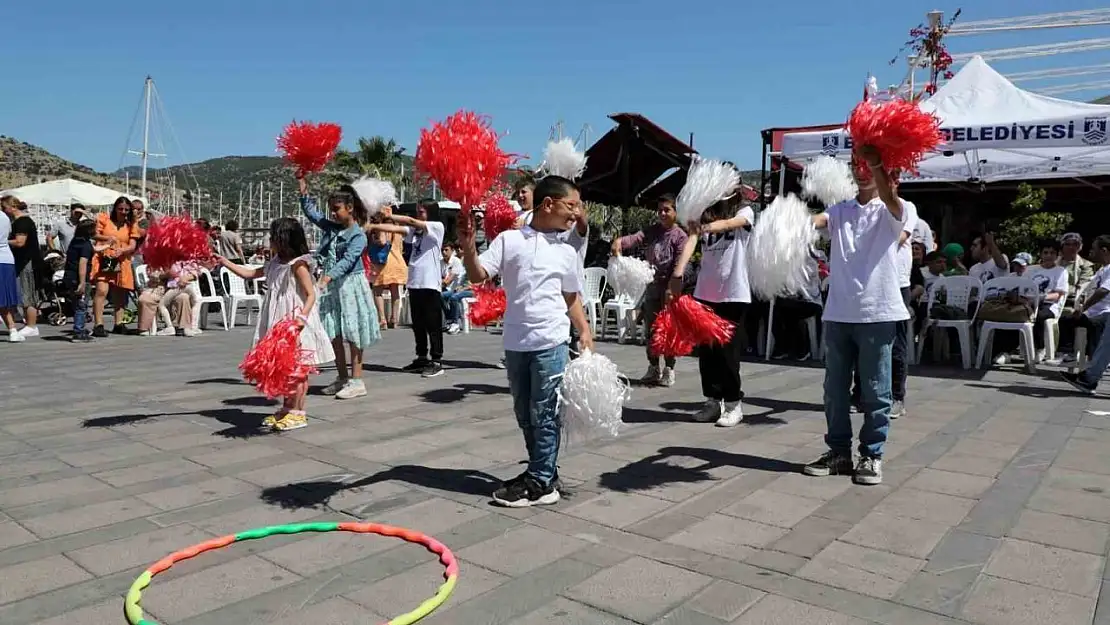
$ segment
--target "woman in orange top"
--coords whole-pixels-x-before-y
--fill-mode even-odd
[[[130,292],[135,288],[131,257],[135,250],[141,231],[135,224],[131,203],[125,196],[116,200],[110,213],[102,213],[97,216],[96,229],[94,239],[97,244],[110,246],[94,255],[91,274],[95,289],[93,304],[94,328],[93,337],[107,337],[103,324],[103,313],[110,295],[114,310],[114,334],[124,334],[128,330],[121,320]]]
[[[408,270],[403,253],[403,234],[378,231],[370,233],[371,243],[390,244],[387,260],[383,265],[374,265],[376,276],[373,282],[373,293],[381,328],[394,328],[398,325],[401,307],[400,298],[400,288],[407,283]],[[391,305],[388,320],[385,314],[384,293],[389,290]],[[388,217],[392,215],[392,207],[382,207],[381,216]]]

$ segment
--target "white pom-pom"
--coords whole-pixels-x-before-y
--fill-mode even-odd
[[[563,435],[567,441],[583,441],[605,436],[613,437],[618,436],[623,425],[622,418],[623,407],[631,393],[629,382],[620,373],[618,367],[608,357],[585,350],[579,357],[567,364],[558,393],[562,413]]]
[[[607,282],[613,289],[618,296],[626,296],[631,299],[638,300],[646,288],[654,279],[655,273],[650,264],[643,260],[637,258],[620,256],[610,258],[607,269]]]
[[[547,144],[544,154],[544,160],[540,168],[546,175],[554,175],[573,180],[579,178],[585,170],[587,158],[585,154],[576,149],[573,141],[567,137],[556,141],[552,141]]]
[[[686,182],[676,199],[676,206],[678,221],[681,225],[700,220],[705,210],[714,204],[733,195],[740,184],[740,176],[738,171],[733,165],[714,160],[695,158],[688,173]]]
[[[371,216],[380,212],[383,207],[397,204],[397,195],[393,183],[375,178],[363,177],[350,184]]]
[[[832,206],[855,197],[858,193],[858,187],[853,177],[848,163],[829,156],[820,156],[813,162],[807,165],[803,173],[802,184],[803,197],[816,199],[826,206]]]
[[[747,247],[748,275],[751,290],[762,299],[769,300],[773,297],[793,295],[805,291],[813,278],[813,264],[811,260],[811,251],[819,236],[812,222],[813,218],[806,204],[794,194],[778,196],[766,210],[760,214],[754,225]]]

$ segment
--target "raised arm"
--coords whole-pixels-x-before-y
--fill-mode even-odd
[[[402,226],[406,226],[423,231],[428,231],[428,223],[409,216],[393,214],[390,218],[393,222]]]
[[[751,225],[751,221],[746,216],[738,215],[728,219],[714,221],[704,226],[701,231],[708,233],[719,233],[746,228]]]
[[[995,265],[999,268],[1008,270],[1008,261],[997,244],[992,233],[986,232],[983,236],[984,243],[987,247],[993,261]]]
[[[264,267],[248,267],[236,264],[221,256],[217,256],[216,259],[218,264],[226,268],[233,273],[246,280],[253,280],[263,277],[264,273]]]
[[[475,246],[473,218],[462,218],[457,225],[457,234],[460,247],[462,249],[463,261],[468,280],[473,284],[479,284],[486,281],[491,277],[482,265]],[[490,244],[487,254],[494,249],[500,238],[500,236]]]
[[[620,256],[623,250],[640,244],[644,241],[645,235],[644,229],[633,234],[615,238],[611,246],[611,253],[615,256]]]
[[[394,234],[401,234],[403,235],[407,233],[407,229],[403,226],[393,224],[377,223],[367,223],[364,227],[364,229],[368,234],[374,232],[382,232]]]
[[[672,296],[676,297],[681,294],[684,276],[688,264],[697,248],[701,227],[695,223],[691,223],[688,229],[688,235],[680,255],[675,263],[670,280],[670,287],[669,291]]]
[[[326,230],[332,230],[339,229],[339,225],[324,217],[323,213],[319,210],[316,199],[307,195],[302,195],[300,198],[300,205],[303,213],[308,220],[319,228]]]
[[[858,151],[860,157],[864,159],[872,174],[878,195],[892,215],[899,222],[903,221],[904,215],[904,208],[901,201],[898,197],[890,178],[884,167],[878,150],[873,146],[859,146]]]

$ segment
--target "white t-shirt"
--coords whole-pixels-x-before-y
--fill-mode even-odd
[[[1023,276],[1030,279],[1037,285],[1042,296],[1052,292],[1062,293],[1061,299],[1051,305],[1053,315],[1058,318],[1061,313],[1069,288],[1067,271],[1065,267],[1055,266],[1047,269],[1039,265],[1030,265]]]
[[[984,283],[994,278],[1005,277],[1009,275],[1009,258],[1004,256],[1005,261],[1005,267],[1001,268],[996,265],[993,259],[990,259],[985,262],[981,262],[974,265],[969,269],[969,276],[977,278]]]
[[[585,263],[588,245],[589,231],[589,227],[587,224],[587,230],[585,235],[579,235],[576,224],[559,237],[575,250],[578,264],[578,275],[580,283],[584,289],[585,279]]]
[[[895,219],[880,198],[876,198],[862,206],[855,198],[831,207],[827,210],[829,236],[831,242],[829,288],[823,319],[827,321],[846,323],[876,323],[908,320],[910,316],[901,296],[897,245],[909,212],[903,211],[903,220]]]
[[[545,350],[569,342],[570,325],[564,293],[579,293],[582,289],[578,275],[577,258],[574,248],[561,239],[560,234],[539,233],[527,225],[518,230],[508,230],[500,234],[479,257],[479,262],[490,277],[501,275],[507,303],[504,319],[503,342],[506,351],[529,352]]]
[[[11,222],[9,217],[0,211],[0,264],[15,264],[14,256],[9,245],[8,241],[10,237],[11,227]]]
[[[434,221],[427,221],[427,231],[419,231],[411,227],[406,227],[404,242],[413,245],[408,265],[408,280],[407,285],[409,289],[432,289],[441,292],[442,268],[442,246],[444,234],[444,224]]]
[[[904,211],[904,223],[901,230],[908,234],[905,243],[899,246],[897,252],[899,275],[899,288],[910,288],[913,262],[912,253],[912,242],[916,226],[919,222],[916,206],[910,201],[902,200]]]
[[[700,238],[702,257],[694,293],[696,299],[714,303],[729,302],[751,303],[751,297],[746,259],[746,248],[750,235],[750,228],[742,228],[721,233],[703,234]],[[734,216],[746,218],[750,224],[754,224],[754,210],[750,207],[743,207]]]
[[[928,267],[921,267],[920,270],[924,280],[924,286],[927,294],[929,290],[944,274],[932,274]]]
[[[1088,297],[1099,289],[1110,290],[1110,265],[1100,269],[1095,275],[1086,291]],[[1110,294],[1107,294],[1099,301],[1085,311],[1086,315],[1091,318],[1095,318],[1105,314],[1110,313]]]
[[[453,254],[443,269],[442,279],[446,279],[449,272],[452,276],[452,281],[446,287],[453,290],[463,286],[466,277],[466,273],[464,265],[460,257]]]

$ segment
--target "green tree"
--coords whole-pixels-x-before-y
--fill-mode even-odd
[[[1061,235],[1072,219],[1068,213],[1046,212],[1042,210],[1047,196],[1046,190],[1035,188],[1024,182],[1019,185],[1015,199],[1011,203],[1012,213],[1001,224],[996,238],[1001,247],[1012,255],[1022,251],[1034,252],[1034,256],[1040,241],[1044,239],[1054,239]]]
[[[359,137],[355,150],[339,149],[327,172],[334,183],[348,182],[362,176],[370,176],[393,182],[398,187],[412,184],[411,168],[406,167],[405,148],[398,145],[394,139],[380,136],[367,137]]]

